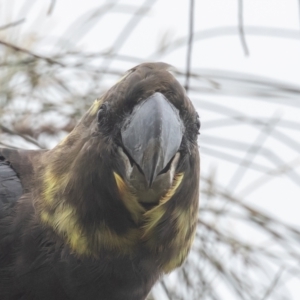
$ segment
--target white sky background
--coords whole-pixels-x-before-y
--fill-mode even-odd
[[[299,32],[299,39],[293,39],[248,35],[246,29],[246,39],[250,54],[249,58],[245,55],[238,35],[222,36],[195,41],[192,56],[192,70],[207,69],[216,69],[239,72],[268,77],[300,86],[300,36],[299,5],[297,0],[244,0],[244,26],[259,26],[294,30]],[[57,0],[51,16],[46,15],[51,1],[31,1],[30,7],[23,1],[0,0],[0,26],[10,21],[26,16],[26,22],[22,26],[22,32],[34,32],[47,40],[46,44],[41,45],[41,51],[52,51],[55,47],[55,39],[67,32],[71,32],[76,26],[75,20],[80,16],[97,9],[104,3],[109,3],[114,1],[78,0]],[[174,1],[160,0],[155,4],[146,17],[139,24],[118,52],[125,55],[140,57],[142,61],[158,59],[152,54],[156,52],[163,37],[167,36],[170,41],[186,36],[188,31],[189,1],[178,0]],[[300,110],[275,103],[268,103],[240,97],[220,97],[204,94],[193,101],[201,117],[202,126],[200,140],[206,141],[212,136],[253,143],[261,134],[260,130],[244,125],[212,128],[205,124],[225,117],[201,107],[201,100],[224,104],[228,107],[238,110],[249,116],[259,118],[275,118],[278,124],[285,120],[299,121]],[[300,208],[299,200],[300,188],[286,174],[269,181],[251,194],[245,196],[245,200],[264,209],[286,221],[300,226],[299,212]],[[74,45],[75,49],[93,52],[109,50],[131,15],[130,7],[143,1],[118,1],[124,5],[122,13],[117,5],[112,13],[104,16],[83,39]],[[238,0],[195,0],[195,32],[225,26],[238,26]],[[299,153],[296,149],[300,139],[300,131],[279,128],[280,132],[287,134],[296,145],[293,151],[272,137],[267,137],[264,145],[273,150],[287,163],[292,161],[296,172],[300,173]],[[201,157],[202,161],[202,172],[206,175],[215,169],[218,182],[227,187],[238,166],[217,159],[203,152]],[[181,47],[176,50],[163,55],[159,58],[184,71],[186,63],[186,47]],[[235,191],[238,196],[250,183],[261,179],[262,174],[254,171],[249,171],[241,180]],[[291,294],[292,300],[300,299],[300,280],[289,280],[286,286]],[[274,169],[268,157],[258,155],[254,161]],[[135,64],[124,63],[124,70]],[[111,64],[112,68],[120,62],[116,61]],[[124,14],[127,9],[130,13]]]

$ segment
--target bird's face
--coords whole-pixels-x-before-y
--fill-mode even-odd
[[[78,255],[96,256],[104,250],[125,255],[134,253],[136,247],[142,247],[156,256],[154,260],[161,270],[168,272],[177,267],[183,262],[191,246],[197,223],[200,166],[197,137],[200,126],[199,118],[184,89],[169,71],[169,65],[161,63],[142,64],[131,70],[116,84],[98,100],[92,106],[71,133],[53,149],[45,153],[37,177],[40,181],[36,192],[38,199],[41,221],[54,229]]]
[[[107,140],[107,144],[111,145],[113,156],[113,172],[120,194],[130,193],[136,197],[138,201],[144,208],[148,209],[158,204],[160,200],[171,188],[177,175],[183,172],[186,156],[191,154],[191,149],[195,147],[200,124],[199,118],[184,90],[169,71],[167,64],[161,64],[161,69],[153,73],[151,67],[143,66],[132,70],[116,85],[109,91],[99,107],[96,116],[96,127],[95,131],[99,138]]]

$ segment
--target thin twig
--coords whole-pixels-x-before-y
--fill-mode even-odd
[[[194,0],[190,0],[189,22],[189,34],[187,50],[187,54],[186,71],[186,79],[185,88],[188,93],[189,87],[189,83],[191,67],[192,51],[193,41],[194,23]]]
[[[103,17],[109,14],[111,10],[115,8],[115,7],[120,0],[106,0],[104,4],[96,8],[92,8],[89,12],[84,14],[78,18],[77,18],[71,23],[67,29],[63,34],[63,37],[67,37],[67,45],[73,45],[78,43]]]
[[[247,35],[251,35],[267,37],[273,37],[283,39],[291,39],[300,40],[299,30],[272,27],[258,26],[243,26],[244,31],[247,31]],[[226,36],[232,36],[240,34],[238,26],[223,26],[219,27],[212,28],[205,30],[201,30],[194,32],[194,41],[198,41]],[[181,47],[186,46],[187,36],[184,36],[174,40],[170,43],[159,49],[159,51],[155,51],[152,55],[148,56],[155,61],[162,51],[163,51],[165,55],[174,51]]]
[[[7,47],[19,52],[25,53],[29,55],[38,59],[40,59],[46,61],[51,64],[55,64],[59,65],[63,67],[65,67],[66,66],[62,63],[54,60],[48,57],[42,56],[32,52],[28,50],[15,45],[5,41],[1,40],[0,39],[0,44]]]
[[[151,8],[157,0],[145,0],[142,5],[138,8],[136,12],[134,12],[131,18],[121,31],[115,40],[115,41],[111,48],[112,49],[111,54],[104,62],[101,67],[102,68],[104,69],[104,72],[107,72],[111,63],[115,57],[118,53],[118,52],[129,37],[131,33],[136,27],[143,19],[143,17]]]
[[[264,142],[265,142],[272,132],[276,125],[280,120],[280,118],[276,116],[274,116],[266,126],[261,129],[261,131],[254,142],[248,149],[245,153],[244,160],[243,158],[244,163],[241,163],[239,167],[236,170],[234,174],[231,178],[228,185],[228,189],[232,191],[236,188],[243,178],[248,168],[250,163],[252,163],[258,153],[263,147]]]
[[[283,270],[284,272],[284,267],[282,267],[278,272],[275,277],[273,281],[267,290],[264,296],[261,300],[267,300],[271,294],[273,291],[274,293],[275,288],[279,281],[281,276],[282,276]]]
[[[246,56],[249,56],[249,52],[247,44],[245,37],[243,17],[243,0],[238,0],[238,20],[239,34],[241,42],[244,52]]]
[[[33,144],[41,149],[44,149],[44,147],[43,147],[34,139],[30,137],[23,134],[18,133],[10,129],[3,125],[0,125],[0,130],[1,130],[6,133],[13,135],[19,136],[21,137],[28,142],[32,143]]]
[[[50,15],[51,15],[51,14],[53,11],[56,1],[57,0],[51,0],[51,1],[47,14]]]
[[[163,279],[161,282],[161,284],[162,286],[165,292],[165,293],[169,300],[173,299],[172,298],[170,293],[168,289],[166,284],[165,283]]]
[[[288,163],[286,163],[273,170],[269,171],[265,174],[264,174],[246,186],[243,190],[239,192],[239,195],[243,197],[244,198],[252,193],[256,191],[263,185],[264,185],[273,179],[278,178],[279,175],[285,174],[296,169],[297,166],[300,165],[300,157],[296,157],[298,158],[294,159]]]
[[[0,30],[4,30],[15,26],[19,25],[25,21],[26,19],[24,18],[18,21],[13,22],[2,26],[0,26]]]
[[[19,148],[14,146],[10,144],[5,143],[1,141],[0,140],[0,145],[6,147],[6,148],[15,149],[19,149]]]

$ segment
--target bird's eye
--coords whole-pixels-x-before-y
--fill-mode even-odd
[[[200,118],[197,112],[196,119],[196,127],[199,132],[201,125]]]
[[[98,111],[97,115],[98,123],[102,120],[105,115],[107,111],[107,106],[104,102],[104,104],[102,104]]]

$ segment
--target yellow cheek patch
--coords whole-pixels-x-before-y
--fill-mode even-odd
[[[121,253],[128,253],[132,252],[139,236],[139,228],[130,228],[124,235],[119,235],[113,231],[103,222],[99,224],[92,233],[87,230],[81,222],[79,218],[75,207],[67,203],[65,199],[61,197],[60,193],[64,190],[67,184],[68,177],[64,176],[57,176],[47,168],[44,177],[42,197],[43,201],[40,202],[40,217],[42,222],[52,228],[57,234],[63,238],[74,252],[80,255],[97,256],[101,249],[117,250]],[[120,176],[114,173],[119,191],[127,208],[133,215],[137,222],[142,215],[143,209],[138,203],[136,199],[130,192],[128,188]]]
[[[151,240],[150,236],[151,237],[153,231],[158,224],[161,219],[165,213],[166,212],[166,208],[162,205],[159,205],[154,208],[148,211],[144,214],[145,221],[145,225],[143,227],[143,233],[142,238],[143,238],[150,241]]]
[[[183,179],[184,175],[183,173],[179,173],[175,175],[171,188],[167,192],[160,200],[158,205],[151,209],[152,210],[147,211],[140,205],[137,198],[124,181],[118,174],[114,172],[114,175],[120,196],[124,204],[127,209],[131,214],[133,219],[137,224],[143,222],[141,237],[144,240],[151,246],[156,247],[156,242],[153,234],[157,226],[162,218],[166,212],[166,207],[164,204],[172,198],[180,185]]]
[[[118,251],[121,253],[125,253],[127,254],[133,251],[138,239],[139,234],[139,230],[137,229],[132,229],[134,228],[128,229],[128,230],[125,235],[119,235],[112,231],[110,229],[103,221],[99,228],[97,228],[94,236],[96,239],[96,244],[97,242],[99,248],[104,248]]]
[[[167,191],[167,192],[160,200],[158,206],[155,207],[144,214],[145,221],[145,225],[143,227],[143,238],[149,239],[150,236],[153,231],[166,212],[166,208],[164,204],[171,199],[174,195],[179,186],[183,179],[184,175],[183,173],[179,173],[175,175],[171,188]]]
[[[188,254],[189,250],[189,248],[184,247],[180,252],[166,263],[163,265],[163,269],[164,273],[169,273],[175,269],[182,265],[182,264],[186,258]]]
[[[60,203],[53,212],[42,211],[40,215],[42,222],[52,227],[59,235],[63,237],[74,252],[80,255],[86,255],[88,256],[92,255],[96,257],[101,249],[117,250],[121,253],[126,254],[131,253],[133,250],[139,235],[139,229],[130,229],[123,235],[119,235],[114,232],[103,222],[99,225],[91,235],[86,230],[81,224],[79,219],[76,213],[76,209],[70,205],[65,203]]]
[[[75,210],[69,205],[64,203],[60,203],[56,208],[54,212],[52,213],[46,211],[42,211],[40,216],[42,221],[53,228],[59,235],[66,239],[68,243],[72,250],[81,255],[84,254],[91,254],[88,246],[88,241],[82,230],[79,225],[79,221],[76,215]]]
[[[130,188],[118,174],[114,172],[114,176],[121,200],[131,215],[136,224],[143,224],[142,227],[133,228],[129,228],[126,233],[119,235],[108,227],[104,222],[100,223],[92,232],[89,232],[80,221],[76,208],[69,204],[61,197],[61,193],[65,190],[69,178],[66,176],[56,176],[50,168],[45,171],[44,180],[43,202],[41,202],[40,216],[42,223],[49,226],[63,238],[73,251],[79,255],[93,256],[97,257],[101,249],[105,249],[114,250],[124,254],[129,254],[133,252],[140,239],[144,240],[150,248],[154,248],[158,247],[155,233],[158,225],[165,214],[167,209],[166,203],[174,196],[184,177],[183,173],[176,174],[171,187],[160,201],[158,205],[151,210],[147,211],[140,205],[136,196]],[[191,243],[187,237],[190,231],[189,225],[192,212],[190,207],[188,211],[177,209],[174,212],[172,217],[177,230],[177,234],[171,244],[158,246],[162,252],[166,246],[178,247],[179,251],[163,268],[164,272],[169,272],[182,263],[188,252]],[[187,242],[183,249],[179,248],[183,240]]]
[[[66,185],[68,180],[67,176],[57,176],[49,169],[47,169],[45,173],[44,178],[43,186],[44,188],[42,193],[43,197],[43,203],[49,207],[53,207],[56,203],[55,199],[57,198],[57,192],[60,190],[64,189]]]
[[[190,235],[190,230],[193,225],[193,212],[191,211],[191,207],[188,207],[186,210],[177,208],[174,212],[172,218],[173,219],[175,224],[176,224],[176,228],[177,234],[173,242],[176,246],[179,246],[182,242],[187,240],[189,233]]]
[[[197,218],[197,211],[194,210],[193,205],[186,208],[188,209],[179,208],[175,209],[173,213],[172,218],[176,227],[176,234],[175,234],[171,244],[172,247],[177,250],[173,256],[168,262],[163,265],[163,269],[166,274],[170,272],[181,265],[184,261],[187,256],[192,244],[194,237],[196,228]]]
[[[49,171],[51,170],[47,170],[45,174],[44,182],[43,199],[46,205],[50,206],[54,203],[53,202],[56,192],[57,179],[54,174]]]
[[[173,196],[181,183],[183,179],[184,175],[184,173],[179,173],[175,175],[173,182],[171,187],[167,192],[160,200],[160,204],[163,204],[170,200]]]
[[[130,213],[135,223],[138,224],[142,218],[143,214],[145,210],[139,203],[137,198],[132,192],[128,186],[123,180],[117,173],[113,172],[116,182],[120,196],[125,206]]]
[[[159,234],[157,227],[167,211],[167,207],[165,204],[174,196],[184,177],[184,173],[179,173],[175,175],[172,186],[160,200],[159,205],[148,211],[144,214],[145,222],[143,228],[143,233],[142,237],[147,243],[148,247],[156,249],[157,252],[163,251],[170,252],[170,256],[166,261],[162,262],[162,268],[165,273],[168,273],[181,265],[187,256],[194,237],[197,219],[197,211],[194,210],[192,205],[186,208],[175,208],[170,219],[165,226],[175,226],[175,235],[159,246],[157,242],[156,232]]]

